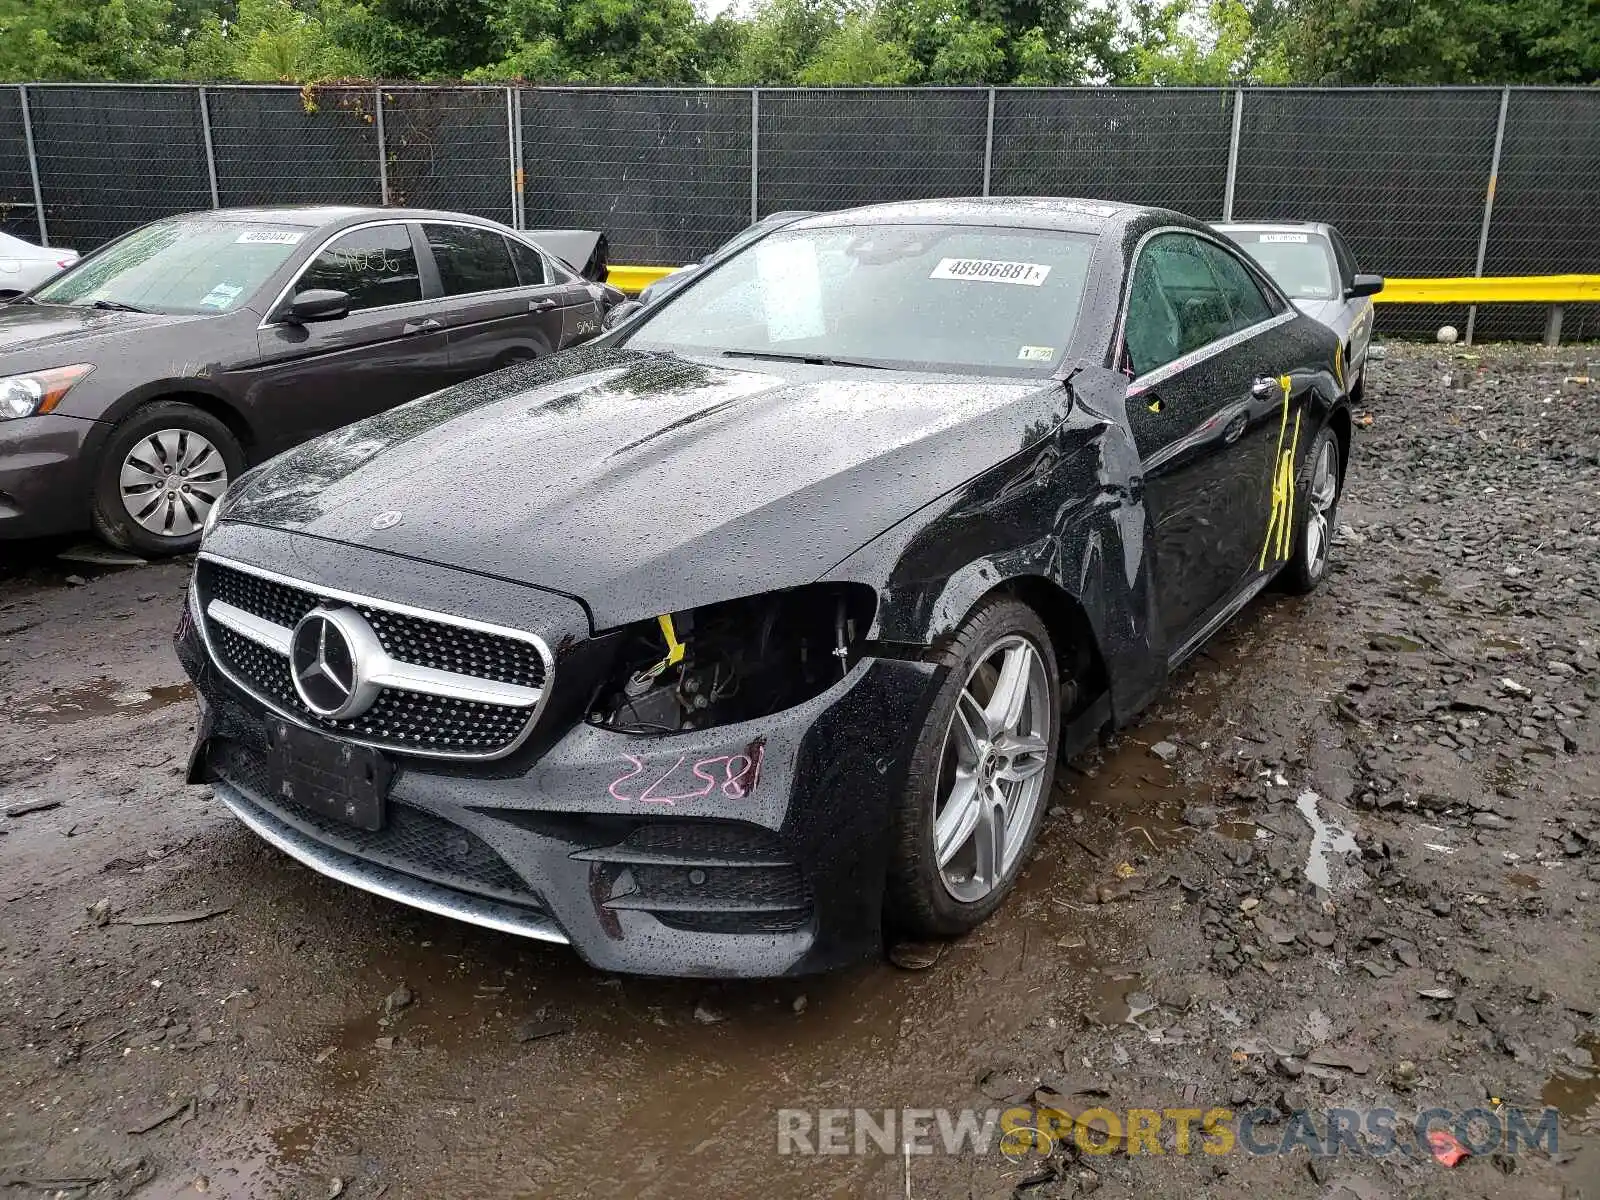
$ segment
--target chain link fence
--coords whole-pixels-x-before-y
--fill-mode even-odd
[[[524,173],[524,226],[601,229],[608,235],[611,262],[673,264],[697,260],[752,220],[753,105],[751,92],[709,89],[536,89],[520,93],[521,160]]]
[[[379,177],[378,98],[376,90],[364,88],[319,88],[308,90],[260,87],[206,88],[219,205],[226,207],[272,204],[339,204],[378,205],[384,201]]]
[[[1491,276],[1557,273],[1600,274],[1600,121],[1600,90],[1512,89],[1507,96],[1504,134],[1483,274]],[[1541,332],[1544,312],[1527,306],[1495,306],[1479,310],[1477,327],[1488,337],[1528,337]],[[1564,326],[1568,337],[1600,336],[1600,304],[1567,305]]]
[[[23,123],[23,95],[18,89],[0,89],[0,231],[13,236],[38,239],[38,225],[27,138]]]
[[[1065,194],[1167,206],[1200,218],[1330,220],[1344,231],[1362,267],[1398,277],[1600,273],[1600,90],[1544,88],[1165,89],[903,88],[817,89],[167,86],[53,85],[0,86],[0,230],[85,250],[163,214],[219,206],[324,203],[405,205],[463,211],[525,227],[587,227],[606,231],[614,262],[671,264],[698,259],[756,217],[787,209],[825,209],[930,196]],[[1466,323],[1460,307],[1386,307],[1380,325],[1391,333]],[[1542,307],[1495,305],[1478,315],[1487,336],[1529,336],[1543,327]],[[1567,306],[1568,335],[1600,333],[1600,304]]]
[[[459,211],[511,224],[514,186],[509,98],[503,89],[384,88],[383,96],[386,168],[389,204]]]
[[[1456,277],[1473,275],[1491,166],[1500,99],[1500,89],[1352,90],[1261,90],[1248,92],[1242,110],[1234,215],[1239,220],[1325,220],[1339,227],[1363,268],[1400,277]],[[1430,331],[1447,322],[1464,328],[1466,307],[1407,305],[1385,310],[1383,323],[1390,332]]]
[[[759,93],[758,204],[760,214],[788,210],[825,210],[932,196],[971,196],[983,189],[988,102],[987,89],[840,89],[816,90],[764,89]]]
[[[1000,89],[995,94],[991,191],[995,195],[1066,195],[1111,199],[1171,208],[1203,220],[1217,220],[1224,212],[1235,92],[1216,89]]]

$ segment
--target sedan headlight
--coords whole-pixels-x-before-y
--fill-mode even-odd
[[[0,377],[0,420],[16,419],[50,412],[76,383],[80,381],[94,369],[89,363]]]

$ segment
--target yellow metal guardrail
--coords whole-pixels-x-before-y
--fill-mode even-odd
[[[1600,275],[1574,275],[1531,276],[1529,277],[1389,278],[1384,290],[1373,298],[1375,303],[1429,303],[1452,304],[1527,303],[1558,304],[1600,301]]]
[[[607,281],[627,293],[636,294],[646,286],[674,272],[677,268],[672,267],[652,266],[610,265],[608,268]]]
[[[1527,303],[1559,304],[1600,301],[1600,275],[1552,275],[1527,277],[1388,278],[1384,291],[1373,297],[1376,303],[1429,303],[1452,304]],[[636,294],[649,284],[675,271],[674,267],[655,266],[613,265],[609,268],[609,282],[630,294]]]

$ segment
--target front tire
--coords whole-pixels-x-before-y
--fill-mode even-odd
[[[942,658],[948,669],[914,749],[904,790],[894,815],[886,898],[887,921],[899,932],[912,937],[948,937],[966,933],[989,917],[1009,894],[1030,853],[1047,806],[1060,737],[1060,682],[1055,651],[1046,627],[1032,608],[1012,598],[999,598],[986,603],[965,622]]]
[[[1338,505],[1342,495],[1343,470],[1339,442],[1332,428],[1324,427],[1311,447],[1311,475],[1304,494],[1303,517],[1296,535],[1292,556],[1281,577],[1286,590],[1300,594],[1310,593],[1320,584],[1327,571],[1337,519]]]
[[[112,546],[153,556],[184,553],[197,549],[205,517],[245,466],[243,450],[227,426],[206,411],[178,401],[156,401],[138,409],[116,426],[104,447],[96,471],[91,513],[95,532]]]

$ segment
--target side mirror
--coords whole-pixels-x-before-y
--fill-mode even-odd
[[[350,310],[350,296],[344,291],[328,289],[309,289],[297,294],[293,299],[286,313],[287,320],[299,323],[333,320],[346,317]]]
[[[626,322],[646,307],[637,300],[630,299],[617,304],[608,311],[602,321],[602,328],[608,330],[613,329]]]
[[[1352,284],[1345,292],[1347,298],[1355,298],[1375,295],[1383,290],[1385,285],[1385,278],[1379,275],[1359,273],[1353,276]]]

